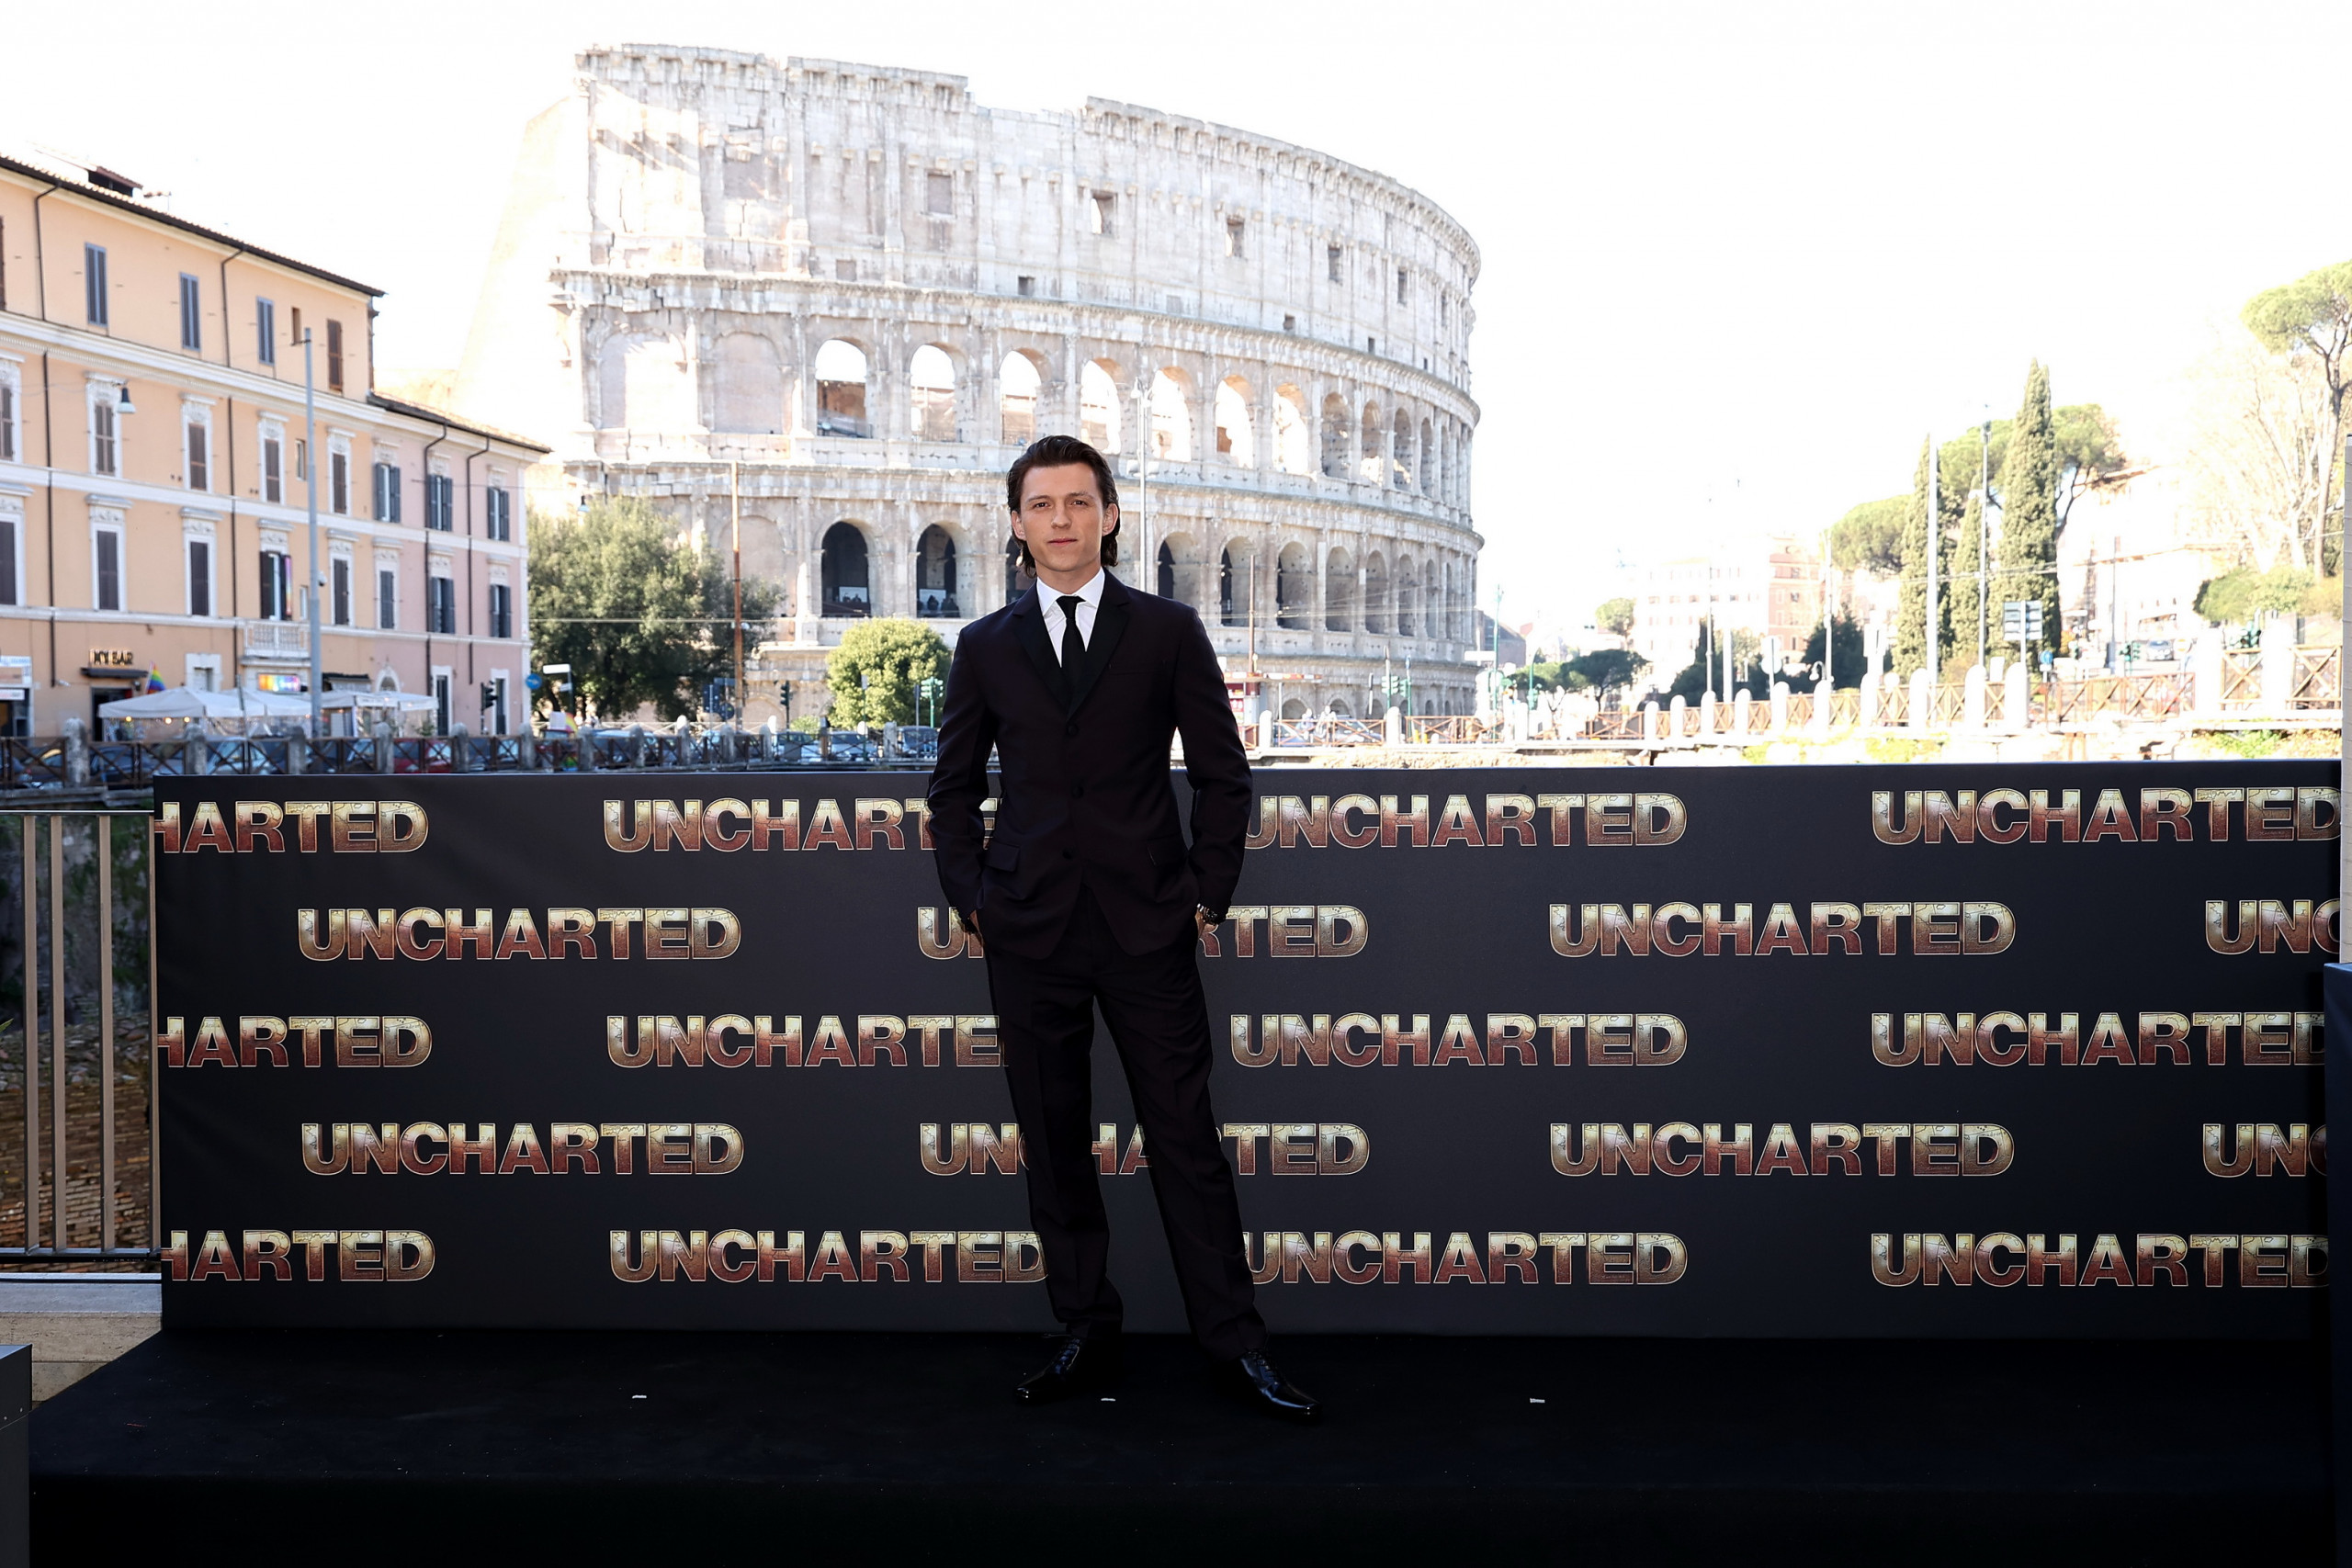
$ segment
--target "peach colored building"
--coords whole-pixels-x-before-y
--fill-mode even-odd
[[[321,593],[322,671],[328,690],[364,686],[436,695],[438,723],[502,733],[526,721],[527,615],[522,473],[546,447],[373,391],[374,288],[208,230],[141,202],[136,185],[104,169],[49,168],[0,156],[0,733],[45,735],[143,682],[300,692],[308,684],[310,583]],[[304,333],[315,353],[316,452],[305,434]],[[317,467],[321,559],[309,557],[305,491],[311,464]]]

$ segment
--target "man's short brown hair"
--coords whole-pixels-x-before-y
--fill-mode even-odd
[[[1107,510],[1118,504],[1114,476],[1104,456],[1089,443],[1076,437],[1057,434],[1042,437],[1027,447],[1008,471],[1008,507],[1016,515],[1021,512],[1025,478],[1033,468],[1083,465],[1092,470],[1102,503]],[[1107,568],[1117,561],[1117,525],[1114,525],[1102,540],[1101,563]],[[1021,566],[1033,571],[1035,563],[1025,541],[1019,541]]]

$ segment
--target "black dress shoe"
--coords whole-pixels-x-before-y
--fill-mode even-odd
[[[1262,1350],[1250,1350],[1226,1365],[1225,1378],[1228,1388],[1250,1404],[1281,1419],[1309,1425],[1320,1420],[1321,1405],[1315,1397],[1284,1380],[1270,1364]]]
[[[1121,1370],[1121,1352],[1117,1335],[1066,1336],[1059,1339],[1052,1361],[1017,1385],[1016,1397],[1023,1404],[1041,1404],[1108,1386],[1115,1382]]]

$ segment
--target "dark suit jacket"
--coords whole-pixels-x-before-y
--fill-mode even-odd
[[[1140,955],[1189,937],[1196,905],[1224,910],[1238,883],[1254,788],[1216,655],[1200,619],[1187,605],[1134,591],[1108,574],[1089,647],[1069,695],[1034,591],[964,628],[948,679],[928,798],[937,868],[947,900],[967,919],[977,913],[987,945],[1022,957],[1047,957],[1064,931],[1083,878],[1123,950]],[[1170,737],[1181,732],[1193,795],[1190,848],[1180,828],[1170,767]],[[992,834],[982,843],[990,746],[997,750],[1002,789]]]

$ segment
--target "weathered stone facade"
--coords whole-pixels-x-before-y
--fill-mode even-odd
[[[782,581],[786,611],[759,665],[795,682],[795,713],[812,712],[825,649],[861,614],[923,615],[948,636],[1012,591],[1001,473],[1034,434],[1079,433],[1119,455],[1126,577],[1198,607],[1237,682],[1255,660],[1275,713],[1364,715],[1409,658],[1416,709],[1469,711],[1475,675],[1466,662],[1478,545],[1468,505],[1475,404],[1466,357],[1478,253],[1460,225],[1415,191],[1324,155],[1223,127],[1099,100],[1059,115],[988,109],[953,75],[695,49],[632,46],[583,52],[575,93],[532,122],[458,388],[461,406],[554,437],[542,503],[616,492],[652,497],[724,546],[739,493],[745,571]]]

